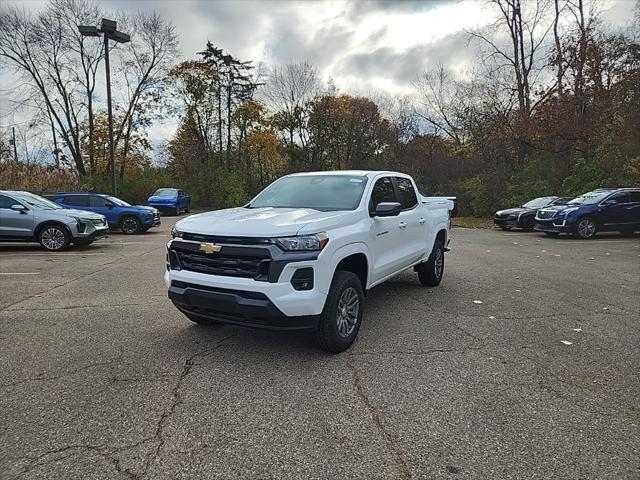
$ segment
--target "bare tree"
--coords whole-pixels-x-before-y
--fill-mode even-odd
[[[283,125],[287,132],[289,145],[297,141],[304,147],[308,144],[308,132],[305,125],[308,119],[308,105],[320,93],[320,85],[316,69],[306,62],[302,62],[274,68],[269,76],[269,80],[263,93],[270,107],[274,110],[281,113]]]
[[[485,30],[468,31],[469,34],[478,39],[488,46],[492,56],[506,63],[498,64],[507,66],[511,69],[514,75],[520,113],[523,118],[529,118],[533,109],[531,95],[534,72],[537,68],[536,61],[540,50],[552,25],[546,19],[550,4],[548,0],[533,0],[529,2],[523,2],[519,0],[491,0],[490,3],[496,6],[499,12],[498,17],[494,23]],[[503,33],[507,33],[510,45],[503,44],[498,36]]]
[[[135,126],[151,123],[161,101],[161,94],[164,83],[178,54],[178,39],[174,26],[155,13],[150,14],[139,12],[130,20],[125,17],[119,18],[120,29],[131,32],[131,42],[119,48],[120,52],[117,78],[122,79],[124,96],[120,112],[120,121],[116,128],[114,139],[114,149],[118,148],[122,142],[122,162],[120,168],[120,176],[122,180],[126,168],[131,139]]]

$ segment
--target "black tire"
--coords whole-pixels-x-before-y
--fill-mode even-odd
[[[120,222],[120,228],[122,232],[128,235],[140,233],[141,231],[141,223],[136,217],[131,215],[127,215],[122,218]]]
[[[439,285],[443,277],[445,264],[444,257],[444,246],[440,240],[436,240],[432,251],[428,261],[418,266],[417,269],[418,276],[420,283],[424,286],[433,287]]]
[[[71,242],[71,236],[64,226],[53,224],[42,226],[38,233],[38,240],[40,244],[45,250],[52,251],[62,251],[68,248]]]
[[[180,215],[180,211],[179,206],[176,206],[173,212],[173,213],[175,216],[179,216]]]
[[[559,236],[559,232],[543,232],[548,236],[553,237],[557,237]]]
[[[531,232],[534,231],[535,222],[535,218],[531,217],[526,217],[522,222],[522,229],[527,232]]]
[[[350,347],[356,339],[363,317],[364,298],[363,287],[359,279],[354,273],[346,271],[336,271],[322,312],[315,332],[316,342],[322,350],[334,353],[341,353]]]
[[[579,219],[574,226],[573,231],[573,236],[577,239],[586,240],[594,238],[597,234],[598,228],[596,221],[590,217],[586,216]]]

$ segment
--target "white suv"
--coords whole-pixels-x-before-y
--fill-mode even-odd
[[[332,352],[344,351],[355,339],[362,320],[365,291],[412,266],[425,286],[434,286],[440,283],[444,270],[444,254],[449,241],[449,215],[454,205],[450,199],[420,196],[410,176],[394,172],[336,171],[287,175],[270,185],[245,206],[190,216],[176,223],[168,247],[165,279],[170,299],[180,311],[196,323],[222,322],[240,325],[278,329],[314,329],[320,346]]]

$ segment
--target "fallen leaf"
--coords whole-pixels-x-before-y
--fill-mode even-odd
[[[582,328],[574,328],[573,330],[576,332],[582,332]]]
[[[541,250],[541,253],[546,253],[546,250]]]
[[[489,319],[493,319],[492,320],[497,318],[494,316],[489,316]]]
[[[474,300],[473,303],[477,304],[481,304],[484,303],[480,300]]]
[[[518,289],[514,290],[517,292],[521,292],[522,291]]]
[[[562,255],[558,254],[553,255],[556,257],[560,257]]]
[[[518,242],[513,242],[514,245],[518,245]]]
[[[565,345],[572,345],[572,342],[567,341],[565,340],[561,340],[561,344],[562,343]]]

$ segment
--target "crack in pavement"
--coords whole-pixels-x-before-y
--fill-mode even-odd
[[[399,478],[403,480],[407,480],[412,478],[410,469],[404,458],[402,450],[398,447],[392,434],[386,429],[382,416],[373,405],[367,395],[363,385],[358,371],[352,361],[352,354],[346,353],[346,363],[352,374],[352,380],[355,390],[356,396],[365,407],[371,416],[375,426],[384,441],[385,445],[395,464],[398,471]]]
[[[178,380],[172,390],[172,401],[170,406],[161,415],[157,423],[154,438],[158,443],[151,455],[147,455],[144,464],[143,473],[135,478],[143,478],[147,473],[153,462],[160,456],[160,452],[165,443],[164,434],[164,430],[166,422],[174,413],[177,408],[182,402],[181,388],[184,381],[190,374],[194,366],[198,364],[193,361],[198,357],[208,356],[219,348],[225,341],[237,334],[235,331],[216,342],[213,346],[197,353],[185,359],[182,370],[178,376]]]

